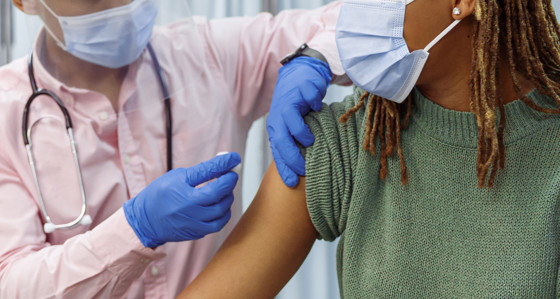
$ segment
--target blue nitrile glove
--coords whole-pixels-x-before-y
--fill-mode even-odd
[[[229,153],[218,157],[190,168],[173,170],[157,179],[148,186],[135,197],[122,205],[127,220],[144,246],[152,248],[162,245],[167,242],[176,242],[199,239],[208,234],[214,233],[222,229],[227,223],[231,216],[230,208],[234,199],[233,192],[238,180],[238,175],[230,170],[242,162],[238,153]],[[217,177],[217,179],[200,188],[196,187]]]
[[[296,145],[294,138],[302,145],[306,147],[311,146],[314,141],[314,137],[310,130],[303,120],[303,116],[307,115],[311,110],[318,111],[322,108],[322,102],[332,78],[332,73],[327,63],[318,59],[305,56],[301,56],[294,59],[281,68],[275,89],[269,116],[267,122],[267,128],[273,156],[279,173],[285,184],[290,187],[295,187],[299,180],[299,176],[305,176],[305,161]]]

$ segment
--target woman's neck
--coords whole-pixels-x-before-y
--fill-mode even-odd
[[[422,74],[417,85],[421,93],[433,102],[447,109],[466,112],[471,111],[471,92],[472,60],[472,32],[474,18],[467,18],[437,45],[433,48],[431,58],[437,57],[437,60],[428,61],[425,69],[430,71]],[[497,79],[497,91],[504,105],[516,100],[519,96],[514,86],[509,63],[506,59],[499,59],[497,66],[499,75]],[[536,87],[517,73],[521,88],[521,93],[526,94]]]
[[[418,85],[419,89],[422,94],[433,102],[447,109],[466,112],[471,111],[471,69],[452,72],[447,76],[441,78],[437,84]],[[509,63],[500,60],[498,63],[498,70],[499,74],[497,80],[498,84],[497,89],[498,95],[504,105],[519,99],[519,95],[516,90],[510,70]],[[524,95],[530,92],[535,86],[519,74],[517,74],[521,87],[521,94]]]
[[[118,110],[118,105],[120,89],[128,70],[127,66],[117,69],[112,69],[90,63],[75,57],[58,46],[53,38],[49,34],[45,32],[43,40],[42,52],[37,54],[41,62],[49,73],[58,80],[68,86],[94,91],[105,95],[109,100],[116,112]]]

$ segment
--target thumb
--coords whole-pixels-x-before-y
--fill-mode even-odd
[[[241,163],[241,156],[237,153],[229,153],[212,158],[210,161],[203,162],[197,165],[186,169],[186,182],[193,187],[195,187],[203,183],[211,180],[215,178],[219,177],[228,172]]]

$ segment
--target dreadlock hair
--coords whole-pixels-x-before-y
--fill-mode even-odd
[[[504,131],[506,119],[504,107],[499,90],[498,57],[506,55],[515,91],[526,105],[538,112],[560,114],[560,109],[549,109],[538,106],[522,93],[519,74],[534,84],[540,94],[550,96],[560,108],[560,47],[559,43],[560,29],[550,0],[477,0],[474,16],[476,20],[474,29],[472,65],[470,86],[471,92],[470,102],[471,112],[475,115],[478,129],[477,175],[479,188],[493,187],[499,169],[503,169],[505,165]],[[401,181],[404,186],[408,180],[407,170],[400,141],[401,129],[406,128],[411,112],[412,101],[411,97],[401,104],[397,104],[381,97],[365,92],[354,107],[347,111],[339,120],[344,123],[361,108],[367,109],[367,116],[363,149],[376,156],[376,136],[380,140],[380,178],[385,179],[387,175],[387,158],[396,152],[399,157],[401,172]]]

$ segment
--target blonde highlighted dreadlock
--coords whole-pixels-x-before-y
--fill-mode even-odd
[[[549,109],[538,106],[522,93],[519,74],[536,85],[539,92],[552,98],[560,108],[560,47],[559,43],[560,29],[550,0],[478,0],[475,9],[476,24],[474,29],[473,50],[471,77],[471,110],[476,118],[478,130],[477,174],[479,187],[493,187],[499,169],[505,168],[505,148],[504,144],[505,112],[499,91],[498,69],[497,65],[499,55],[506,53],[515,90],[526,105],[539,112],[559,114],[560,109]],[[364,107],[367,98],[367,122],[363,144],[364,150],[369,150],[373,156],[377,153],[375,139],[379,137],[380,151],[380,178],[385,179],[387,175],[387,158],[396,152],[399,157],[401,169],[401,181],[404,186],[408,180],[408,175],[400,140],[401,129],[406,127],[410,116],[412,102],[410,98],[402,104],[398,104],[372,94],[365,92],[355,107],[347,111],[339,120],[344,123],[354,114]]]

